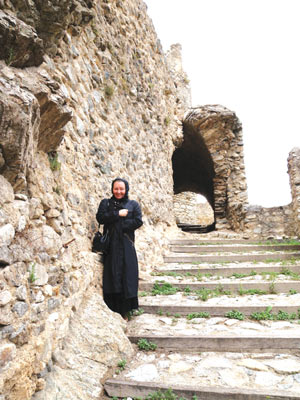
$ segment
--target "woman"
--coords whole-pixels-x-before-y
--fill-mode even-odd
[[[104,232],[108,229],[110,236],[110,244],[108,253],[104,255],[103,288],[103,293],[104,301],[111,310],[120,313],[124,319],[128,320],[128,313],[132,310],[138,308],[138,263],[134,243],[134,231],[143,224],[141,210],[139,205],[136,201],[128,199],[129,186],[127,181],[118,177],[112,183],[112,192],[113,196],[109,199],[104,199],[100,203],[96,217],[99,224],[104,224]]]

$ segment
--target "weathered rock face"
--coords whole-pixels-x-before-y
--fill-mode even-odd
[[[102,386],[106,376],[111,376],[111,369],[115,367],[121,360],[128,360],[134,351],[123,331],[127,325],[120,315],[116,317],[104,306],[102,297],[94,290],[83,302],[78,311],[70,321],[68,336],[62,341],[60,345],[53,354],[54,363],[52,362],[46,366],[45,370],[40,373],[39,376],[46,379],[46,384],[45,389],[36,393],[32,398],[36,400],[50,400],[54,399],[58,396],[61,398],[69,398],[72,392],[72,398],[77,399],[95,400],[101,398]],[[51,369],[51,375],[47,372]]]
[[[2,64],[0,72],[0,127],[1,131],[0,136],[3,161],[0,171],[12,184],[16,190],[26,190],[26,185],[28,169],[31,167],[36,154],[39,149],[48,152],[55,150],[61,141],[64,132],[62,129],[67,122],[71,119],[72,114],[71,109],[66,106],[64,95],[59,90],[59,85],[54,81],[37,73],[30,71],[11,70]]]
[[[181,54],[182,48],[180,44],[175,44],[170,46],[170,50],[166,53],[166,58],[169,69],[172,75],[173,81],[176,86],[176,90],[177,94],[176,102],[181,108],[185,110],[189,109],[192,105],[191,96],[191,92],[189,84],[189,80],[187,75],[183,69],[182,63],[182,59]]]
[[[0,59],[5,60],[6,64],[15,67],[24,67],[37,66],[41,64],[43,60],[44,49],[43,48],[43,41],[38,36],[34,29],[23,22],[14,16],[6,12],[0,10],[0,36],[2,45],[0,51]]]
[[[94,288],[101,294],[101,263],[97,255],[91,253],[91,237],[96,228],[95,214],[100,200],[111,195],[110,182],[117,176],[123,176],[130,181],[130,197],[140,201],[144,215],[144,225],[137,234],[137,249],[141,271],[162,259],[161,251],[168,241],[167,233],[175,232],[175,218],[171,211],[173,204],[172,155],[176,145],[180,144],[182,137],[180,121],[184,111],[181,99],[143,2],[134,0],[113,3],[80,1],[5,1],[5,12],[15,19],[17,33],[27,26],[32,35],[43,40],[46,53],[41,66],[22,69],[16,68],[3,60],[0,64],[0,88],[1,92],[0,123],[0,299],[0,391],[7,400],[27,400],[36,392],[36,398],[56,398],[56,389],[68,391],[66,395],[69,399],[98,397],[102,389],[101,382],[113,365],[131,353],[130,345],[122,331],[120,318],[109,311],[96,295]],[[100,337],[102,341],[86,370],[77,379],[71,367],[73,362],[81,368],[85,363],[74,354],[74,348],[80,343],[79,353],[90,355]],[[87,331],[79,329],[93,313],[97,314],[86,328],[95,332],[94,340],[83,342],[82,336],[88,337]],[[117,335],[112,338],[108,337],[108,323],[116,326]],[[26,51],[34,48],[33,41]],[[89,379],[93,367],[95,375]],[[184,91],[184,80],[180,89]],[[23,61],[18,67],[25,67]]]
[[[7,0],[1,2],[0,7],[15,14],[20,21],[11,22],[10,25],[16,25],[16,31],[21,40],[18,40],[12,44],[14,50],[12,56],[18,53],[18,60],[21,46],[17,45],[17,42],[24,42],[22,36],[31,40],[32,35],[30,33],[32,29],[38,34],[39,38],[38,47],[48,54],[54,56],[59,53],[60,41],[68,28],[72,29],[74,35],[80,34],[80,27],[90,22],[94,16],[92,8],[94,0],[54,0],[50,1],[36,0]],[[33,63],[19,63],[13,66],[21,67],[33,65],[39,65],[41,62],[41,53],[39,49],[38,57],[34,57]],[[25,25],[21,24],[24,20]]]
[[[23,89],[12,81],[4,80],[2,74],[2,78],[0,82],[0,118],[1,140],[1,146],[3,161],[1,171],[15,187],[24,187],[26,180],[26,176],[28,168],[32,161],[37,147],[38,129],[40,119],[38,103],[34,95]]]
[[[290,181],[292,200],[293,224],[292,223],[293,229],[295,234],[299,236],[300,234],[300,148],[294,148],[290,153],[288,159],[288,170]]]
[[[211,207],[208,202],[204,203],[199,203],[198,199],[196,194],[191,192],[184,192],[174,196],[174,211],[177,223],[184,223],[194,225],[202,225],[206,226],[210,225],[214,223],[214,213]]]
[[[184,130],[184,140],[182,146],[177,149],[173,156],[174,184],[174,192],[191,191],[204,195],[214,210],[217,229],[228,228],[242,231],[248,202],[247,197],[247,187],[245,174],[241,125],[235,114],[231,111],[221,106],[204,106],[193,108],[186,115],[183,122]]]

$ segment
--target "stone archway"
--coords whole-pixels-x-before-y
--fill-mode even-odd
[[[183,133],[184,137],[182,145],[174,151],[172,159],[174,186],[174,195],[188,190],[205,196],[214,211],[216,227],[218,229],[226,229],[242,230],[248,204],[247,189],[244,164],[242,132],[241,125],[235,113],[218,104],[192,108],[186,115],[183,122]]]

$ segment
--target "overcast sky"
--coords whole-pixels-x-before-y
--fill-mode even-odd
[[[183,68],[187,73],[191,83],[193,105],[220,104],[236,112],[243,126],[244,150],[249,202],[268,207],[288,204],[291,200],[287,162],[288,155],[293,147],[300,147],[300,66],[299,55],[300,25],[299,21],[300,0],[145,0],[156,31],[166,52],[173,43],[180,43],[182,47]]]

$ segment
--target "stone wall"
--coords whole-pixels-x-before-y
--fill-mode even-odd
[[[290,183],[292,199],[293,224],[294,230],[294,234],[300,237],[300,148],[295,148],[289,153],[288,162],[288,168]]]
[[[250,236],[254,236],[264,238],[278,238],[294,236],[295,235],[292,205],[288,205],[284,206],[267,208],[260,206],[256,205],[252,205],[247,208],[247,213],[245,219],[245,232],[248,232]]]
[[[146,267],[162,262],[162,249],[167,247],[167,240],[177,231],[173,209],[172,153],[182,139],[181,121],[185,102],[177,89],[164,54],[142,1],[130,0],[111,2],[84,0],[69,0],[46,2],[1,1],[0,26],[3,40],[15,25],[13,46],[0,53],[0,133],[0,255],[0,334],[0,391],[6,400],[27,400],[35,394],[36,399],[51,399],[61,396],[71,399],[99,399],[103,380],[119,360],[130,355],[132,349],[122,330],[122,321],[100,301],[102,264],[96,255],[92,253],[90,240],[96,228],[95,214],[100,200],[111,195],[110,181],[118,175],[130,181],[130,197],[140,201],[144,216],[144,225],[137,234],[137,249],[142,275]],[[73,367],[85,364],[79,353],[94,357],[90,365],[75,374]],[[89,332],[95,331],[95,339],[90,341],[87,333],[80,330],[90,319]],[[112,339],[109,335],[112,330],[117,333]],[[24,42],[24,31],[29,39]],[[75,348],[82,345],[77,354]]]
[[[292,203],[290,205],[275,207],[264,207],[257,205],[251,205],[246,208],[246,213],[244,221],[244,228],[243,233],[248,237],[257,237],[262,239],[267,238],[276,238],[289,237],[297,235],[295,228],[295,222]],[[213,211],[208,203],[197,203],[197,194],[189,192],[185,192],[174,196],[174,211],[177,223],[197,224],[204,225],[211,225],[214,221],[214,216]]]
[[[254,235],[262,237],[283,237],[300,236],[300,154],[300,149],[295,148],[289,153],[288,162],[288,169],[292,199],[292,203],[288,205],[267,208],[259,206],[248,206],[245,221],[245,230],[249,232],[252,236]]]
[[[204,203],[201,203],[198,201],[197,194],[190,192],[183,192],[174,196],[174,211],[177,223],[183,223],[195,225],[209,225],[213,224],[214,220],[214,213],[211,207],[208,202]]]

